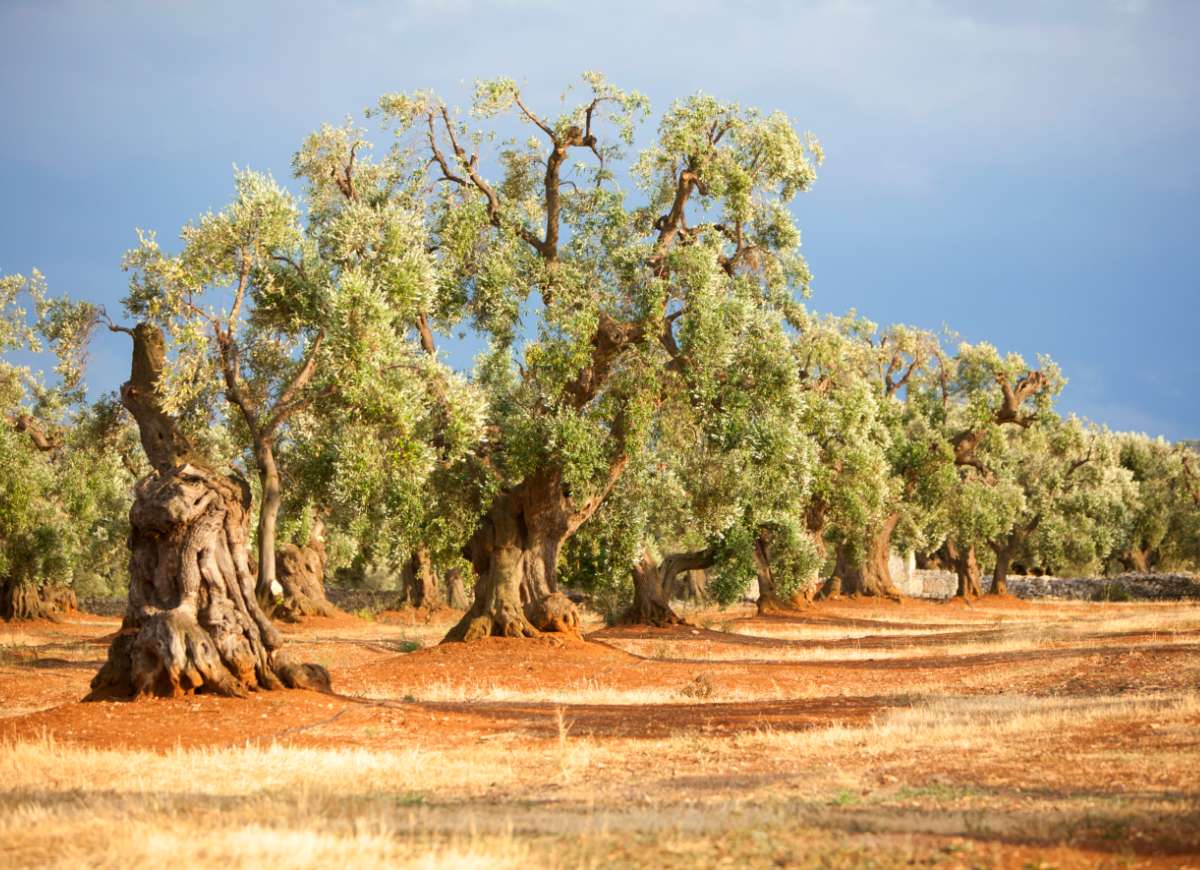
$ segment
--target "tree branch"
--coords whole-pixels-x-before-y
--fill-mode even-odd
[[[307,386],[316,371],[318,358],[325,336],[324,329],[318,331],[310,346],[307,357],[288,385],[279,397],[262,432],[267,437],[273,435],[277,427],[293,413],[309,404],[315,398],[296,399],[297,394]],[[331,385],[321,394],[330,396],[335,389]]]

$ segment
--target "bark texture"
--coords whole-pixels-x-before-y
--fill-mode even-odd
[[[979,597],[982,593],[981,582],[981,574],[977,559],[975,545],[962,547],[951,541],[947,541],[946,548],[957,576],[958,582],[956,597],[967,599]]]
[[[899,514],[892,513],[868,539],[866,553],[862,559],[855,558],[850,547],[844,543],[837,546],[837,558],[834,574],[823,586],[819,597],[829,598],[841,595],[888,598],[897,601],[902,600],[902,595],[891,579],[889,564],[891,539],[899,520]]]
[[[428,551],[420,546],[410,557],[403,567],[401,579],[401,605],[416,608],[432,608],[438,606],[442,599],[437,577]]]
[[[281,601],[273,607],[273,616],[290,621],[296,621],[306,616],[333,616],[339,612],[327,599],[324,587],[324,581],[327,558],[325,543],[325,529],[323,521],[318,517],[313,522],[308,542],[302,548],[288,542],[279,547],[276,553],[276,579],[282,589]]]
[[[624,466],[624,458],[613,465],[608,486],[581,506],[575,506],[564,488],[559,471],[544,467],[518,485],[497,495],[465,549],[476,576],[473,604],[458,624],[449,631],[444,641],[473,641],[487,636],[532,637],[544,630],[561,630],[556,626],[578,627],[579,619],[574,607],[565,596],[546,601],[557,593],[556,567],[563,544],[592,515]]]
[[[171,696],[201,691],[241,697],[256,689],[295,687],[329,690],[329,678],[323,667],[295,663],[284,650],[281,636],[257,603],[248,550],[250,490],[245,481],[217,473],[204,463],[159,404],[155,389],[165,358],[163,337],[157,329],[143,324],[131,331],[134,342],[132,377],[121,389],[122,400],[136,420],[153,471],[137,483],[131,513],[129,599],[122,627],[110,646],[107,661],[93,680],[90,699],[152,695]]]
[[[1149,573],[1157,559],[1157,552],[1151,547],[1131,546],[1121,559],[1124,566],[1127,570],[1139,573]]]
[[[11,580],[0,581],[0,618],[11,621],[41,619],[58,620],[63,616],[77,609],[76,595],[69,587],[54,585],[38,585]]]
[[[277,551],[276,544],[278,515],[281,503],[281,480],[274,456],[273,443],[267,439],[257,439],[255,446],[256,465],[259,471],[261,498],[258,526],[258,567],[256,581],[256,595],[263,608],[269,611],[277,589]]]
[[[462,570],[458,568],[451,568],[445,572],[445,583],[447,591],[447,602],[453,609],[467,609],[471,603],[467,595],[463,581]]]
[[[996,560],[993,572],[993,582],[988,594],[999,596],[1007,595],[1006,579],[1009,572],[1013,553],[1006,548],[1002,547],[995,550]]]
[[[776,612],[795,610],[794,602],[786,601],[779,592],[771,561],[770,549],[771,537],[769,530],[761,529],[755,538],[754,558],[759,589],[756,612],[760,615]]]
[[[622,624],[643,625],[662,627],[688,624],[670,606],[671,590],[675,588],[678,577],[684,574],[701,571],[714,563],[713,552],[707,550],[670,554],[659,564],[648,550],[644,550],[642,556],[632,569],[634,592],[633,602],[618,621]]]
[[[665,590],[670,598],[677,598],[698,604],[707,601],[708,573],[705,568],[682,572],[677,576],[672,588]]]

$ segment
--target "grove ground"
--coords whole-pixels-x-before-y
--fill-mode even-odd
[[[436,645],[456,614],[404,614],[318,619],[284,629],[301,658],[328,666],[336,693],[270,692],[243,701],[205,696],[134,702],[80,703],[120,620],[80,615],[60,623],[0,624],[0,866],[128,866],[148,864],[297,867],[390,865],[431,867],[792,866],[1200,866],[1200,604],[1050,603],[990,600],[975,603],[837,601],[796,614],[759,618],[748,609],[692,613],[692,626],[669,629],[587,627],[585,637]]]

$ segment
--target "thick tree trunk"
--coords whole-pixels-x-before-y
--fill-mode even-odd
[[[1147,547],[1131,546],[1122,559],[1124,566],[1127,570],[1139,573],[1149,573],[1152,568],[1155,554],[1153,548]]]
[[[682,574],[701,570],[711,566],[715,557],[711,549],[698,551],[670,554],[664,558],[661,564],[657,564],[649,551],[645,550],[639,561],[632,569],[634,596],[631,606],[619,620],[621,624],[649,625],[659,627],[688,624],[669,606],[670,592],[675,586],[677,578]]]
[[[868,539],[866,553],[860,561],[851,555],[851,548],[844,543],[837,546],[837,561],[834,574],[823,586],[819,597],[828,598],[840,595],[888,598],[895,601],[902,601],[902,595],[891,579],[889,564],[891,538],[900,518],[898,512],[889,515]]]
[[[451,568],[445,572],[445,581],[447,589],[447,597],[449,606],[455,609],[467,609],[471,603],[468,597],[463,583],[462,570],[458,568]]]
[[[278,513],[281,501],[281,482],[274,456],[273,445],[269,440],[264,440],[255,445],[255,456],[260,478],[262,502],[260,508],[258,526],[258,567],[256,589],[257,598],[264,609],[270,609],[270,603],[284,592],[277,582],[276,567],[276,541]]]
[[[476,574],[474,600],[470,609],[450,631],[444,641],[473,641],[487,636],[532,637],[538,633],[526,617],[521,594],[526,568],[531,561],[537,562],[539,554],[530,547],[542,542],[531,542],[518,499],[506,492],[498,497],[474,534],[468,545],[469,556]]]
[[[405,564],[402,574],[401,587],[401,603],[406,606],[417,608],[434,608],[442,602],[437,579],[428,550],[419,546]]]
[[[707,601],[707,591],[708,575],[706,569],[696,569],[680,572],[676,577],[671,588],[664,590],[668,598],[677,598],[695,603],[701,603]]]
[[[642,625],[661,627],[686,624],[685,620],[673,611],[669,602],[669,594],[665,586],[663,573],[649,552],[645,552],[632,569],[633,589],[633,600],[630,606],[617,621],[621,624]]]
[[[996,558],[995,566],[993,570],[993,582],[988,594],[999,596],[1008,595],[1006,579],[1009,572],[1013,553],[1012,549],[1005,547],[1001,547],[994,550]]]
[[[612,463],[608,485],[581,506],[575,506],[566,492],[558,469],[543,467],[517,485],[497,495],[465,549],[476,575],[473,605],[455,627],[450,630],[443,642],[470,641],[489,636],[532,637],[543,631],[578,632],[579,616],[570,600],[557,589],[556,574],[558,558],[564,544],[595,511],[624,466],[626,460],[622,456]]]
[[[325,529],[323,520],[318,516],[313,522],[308,541],[302,548],[288,542],[279,547],[276,554],[276,569],[277,581],[282,590],[279,603],[273,606],[272,616],[290,621],[296,621],[306,616],[334,616],[339,612],[328,600],[325,593],[324,582],[327,559],[324,534]]]
[[[865,562],[860,577],[861,586],[858,591],[861,595],[883,597],[899,601],[903,596],[894,584],[890,574],[889,562],[891,551],[891,538],[900,518],[899,513],[893,513],[886,518],[881,526],[869,540]]]
[[[947,540],[946,549],[954,567],[958,582],[956,597],[967,599],[979,597],[982,593],[979,568],[974,544],[962,548],[954,542]]]
[[[120,696],[173,696],[197,690],[241,697],[254,689],[275,689],[283,686],[328,689],[328,673],[320,666],[296,664],[284,651],[281,637],[257,603],[248,550],[250,491],[246,482],[219,474],[203,463],[158,402],[155,388],[165,360],[165,343],[158,329],[142,324],[132,331],[134,346],[131,378],[122,388],[122,401],[137,421],[144,448],[154,470],[137,484],[130,514],[130,581],[128,603],[122,627],[109,649],[107,661],[93,680],[90,699]]]
[[[42,586],[10,579],[0,582],[0,618],[10,621],[44,619],[56,621],[77,608],[76,596],[72,590],[65,586],[49,585]]]
[[[760,528],[755,540],[754,558],[759,590],[757,602],[757,611],[758,615],[795,610],[795,606],[780,595],[773,571],[770,555],[770,531]]]

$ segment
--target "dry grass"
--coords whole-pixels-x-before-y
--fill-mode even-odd
[[[603,677],[519,690],[454,677],[409,689],[367,684],[355,693],[362,697],[457,704],[547,704],[552,729],[442,739],[437,723],[450,721],[436,709],[429,732],[395,751],[339,724],[304,732],[321,747],[270,743],[211,749],[95,749],[52,736],[0,743],[0,867],[200,866],[245,867],[817,866],[844,867],[947,863],[951,866],[1079,866],[1141,860],[1158,848],[1163,866],[1187,865],[1200,847],[1194,771],[1200,770],[1200,690],[1175,688],[1144,692],[1101,688],[1069,697],[1037,695],[1012,688],[1018,672],[1062,678],[1091,666],[1084,661],[1038,657],[1058,645],[1086,645],[1095,635],[1141,632],[1158,645],[1196,642],[1200,607],[1057,607],[1048,615],[1027,608],[947,627],[944,614],[898,611],[895,622],[928,622],[930,630],[797,625],[795,639],[817,641],[810,647],[717,645],[711,680],[663,687],[664,675],[693,672],[676,664],[636,663],[659,681],[639,688],[605,685]],[[867,722],[744,728],[726,734],[704,730],[702,717],[662,738],[596,737],[580,725],[589,705],[671,706],[718,703],[741,704],[797,698],[828,699],[830,711],[847,691],[894,703]],[[810,671],[822,677],[738,685],[738,656],[780,662],[956,656],[1015,650],[1029,653],[1020,662],[948,680],[939,669],[872,670],[870,689],[849,689],[834,667]],[[352,624],[294,634],[337,661],[351,649],[357,661],[396,661],[387,642],[435,636],[442,627]],[[52,635],[15,630],[0,634],[0,655],[96,656]],[[624,647],[662,648],[660,658],[691,658],[712,644],[685,636],[658,641],[626,641]],[[902,638],[904,646],[883,649],[822,647],[821,641],[857,636]],[[979,641],[950,645],[935,639],[945,631],[999,628]],[[11,660],[0,674],[23,673],[32,671]],[[745,634],[761,630],[753,623],[725,627]],[[1121,638],[1119,648],[1134,648],[1148,640]]]
[[[614,641],[613,645],[634,654],[663,661],[756,662],[847,662],[971,656],[1020,651],[1046,650],[1077,645],[1078,633],[1049,629],[1030,629],[1021,631],[1005,632],[965,643],[922,645],[918,639],[887,647],[869,646],[830,646],[772,647],[682,643],[674,645],[643,641]],[[1200,643],[1200,637],[1193,635],[1162,634],[1149,636],[1137,642],[1158,645],[1184,645]]]

